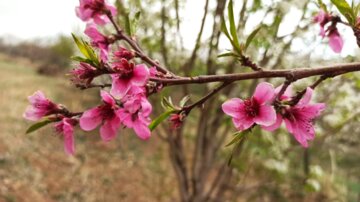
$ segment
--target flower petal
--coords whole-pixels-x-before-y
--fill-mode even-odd
[[[298,106],[302,106],[306,105],[310,102],[312,95],[313,91],[314,90],[309,87],[308,86],[304,95],[300,100],[297,105]]]
[[[133,72],[133,76],[131,80],[132,84],[136,85],[137,86],[144,86],[146,83],[150,75],[149,70],[144,64],[140,64],[135,66]]]
[[[274,98],[275,94],[274,89],[271,83],[263,82],[258,84],[255,90],[255,92],[253,96],[259,103],[260,104],[262,104],[268,101],[270,101]]]
[[[65,120],[63,122],[63,127],[64,145],[64,149],[67,154],[72,155],[73,155],[75,151],[74,134],[73,125],[72,125]]]
[[[280,98],[280,100],[286,100],[291,98],[292,94],[293,94],[292,89],[290,86],[288,86],[285,91],[284,93]],[[283,85],[278,86],[274,91],[276,96],[278,93],[279,93]]]
[[[245,130],[249,128],[254,124],[254,120],[251,118],[249,118],[245,116],[241,117],[240,119],[234,118],[232,120],[234,124],[237,129],[237,130],[241,131]]]
[[[144,140],[148,139],[151,136],[151,132],[147,125],[143,123],[143,122],[139,120],[141,119],[137,119],[134,123],[133,128],[138,137]]]
[[[281,115],[279,114],[277,114],[276,121],[275,123],[269,126],[262,126],[262,129],[266,130],[271,132],[277,129],[281,126],[283,120]]]
[[[120,118],[116,116],[113,117],[115,118],[108,120],[106,120],[102,126],[100,128],[100,134],[103,141],[109,141],[115,138],[118,130],[121,124]]]
[[[255,117],[254,118],[255,123],[256,123],[259,125],[265,126],[269,126],[275,123],[276,121],[276,112],[274,108],[272,106],[262,105],[259,109],[259,114]]]
[[[116,105],[116,103],[114,99],[107,91],[101,90],[100,93],[101,96],[103,101],[108,104],[112,106]]]
[[[343,45],[343,40],[339,34],[331,34],[329,37],[329,45],[334,52],[336,53],[340,53],[342,51]]]
[[[93,108],[84,112],[80,119],[80,126],[83,130],[88,131],[95,129],[98,125],[102,122],[101,111],[98,107],[94,107],[96,108]]]
[[[112,86],[110,91],[111,95],[118,99],[120,99],[125,96],[129,89],[130,89],[131,85],[130,80],[124,79],[119,78],[119,75],[113,74],[111,75],[112,79]]]
[[[308,148],[308,145],[306,135],[302,129],[297,123],[293,123],[293,133],[292,133],[295,138],[302,146],[306,148],[307,146]]]
[[[40,120],[44,115],[45,117],[45,114],[41,113],[38,112],[40,111],[32,106],[28,106],[25,111],[23,115],[23,119],[24,118],[31,121],[36,121]]]
[[[223,112],[230,116],[235,118],[239,118],[241,117],[240,112],[241,114],[243,110],[242,110],[244,106],[243,102],[244,101],[239,98],[233,98],[227,101],[222,104],[222,108]]]
[[[42,91],[36,91],[33,95],[29,96],[28,97],[29,102],[33,105],[40,102],[46,102],[47,100],[47,99]]]

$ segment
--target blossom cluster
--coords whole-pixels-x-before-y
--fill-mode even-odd
[[[329,45],[334,52],[336,53],[340,53],[343,47],[343,42],[344,44],[342,37],[341,37],[336,25],[337,25],[336,17],[331,15],[331,14],[323,10],[320,10],[318,14],[314,17],[314,22],[318,23],[320,27],[320,31],[319,35],[324,38],[324,37],[328,37],[329,39]],[[325,29],[325,26],[327,26],[327,29]]]
[[[307,88],[303,97],[294,105],[290,105],[292,98],[291,88],[287,88],[285,92],[281,95],[279,95],[282,85],[274,89],[270,83],[263,82],[257,86],[253,96],[250,98],[243,100],[239,98],[233,98],[225,102],[222,106],[223,111],[227,114],[232,117],[232,120],[236,128],[240,131],[246,130],[256,125],[260,125],[264,130],[273,131],[281,126],[282,122],[284,121],[287,129],[303,147],[308,147],[308,140],[313,140],[315,135],[313,121],[325,108],[325,103],[320,103],[310,104],[313,91],[311,88]]]
[[[95,48],[99,50],[101,63],[110,65],[106,70],[110,75],[112,80],[112,85],[110,91],[101,90],[100,94],[103,103],[78,115],[68,112],[66,108],[51,101],[40,91],[35,92],[29,99],[31,106],[29,106],[24,114],[24,118],[33,121],[37,121],[45,117],[55,122],[54,127],[56,131],[64,137],[64,145],[66,153],[73,154],[75,150],[74,143],[74,127],[79,124],[80,128],[86,131],[90,131],[100,126],[100,135],[103,141],[109,141],[114,139],[122,126],[133,129],[139,138],[145,140],[150,137],[151,132],[148,126],[151,121],[149,117],[152,111],[152,106],[148,100],[147,95],[147,85],[151,73],[154,77],[157,73],[154,68],[149,68],[144,64],[137,64],[133,61],[134,53],[127,49],[122,47],[113,47],[115,50],[110,61],[111,46],[113,42],[112,38],[101,34],[97,26],[102,26],[109,22],[111,16],[116,14],[116,10],[113,6],[109,5],[103,0],[80,0],[80,6],[76,8],[76,13],[78,17],[84,21],[88,22],[85,33],[91,40],[91,45]],[[88,63],[84,62],[80,62],[77,67],[71,71],[72,81],[76,84],[90,85],[94,78],[100,75],[103,70]]]

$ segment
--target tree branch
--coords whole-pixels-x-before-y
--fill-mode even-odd
[[[192,77],[183,77],[171,79],[155,78],[153,77],[149,80],[156,82],[164,84],[168,86],[173,85],[194,84],[198,84],[214,82],[231,82],[235,81],[256,79],[265,78],[292,78],[295,80],[321,75],[332,75],[336,76],[341,75],[346,73],[360,71],[360,63],[359,62],[355,63],[347,63],[330,66],[326,66],[315,68],[302,68],[286,70],[266,70],[247,73],[238,73],[219,75],[203,75]]]

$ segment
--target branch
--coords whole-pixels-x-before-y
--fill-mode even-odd
[[[167,68],[163,67],[157,62],[151,59],[151,58],[144,54],[144,53],[138,45],[135,40],[134,40],[130,37],[124,34],[122,30],[119,27],[114,20],[112,15],[109,13],[108,12],[107,16],[113,25],[117,33],[116,37],[117,37],[118,40],[124,40],[135,50],[136,54],[136,56],[141,58],[144,61],[151,65],[156,67],[157,70],[165,74],[169,74],[173,76],[174,76],[174,74],[166,69]]]
[[[223,84],[219,86],[214,89],[209,93],[205,96],[196,102],[190,105],[186,106],[182,109],[185,113],[185,114],[189,114],[193,108],[195,108],[197,106],[201,106],[203,104],[210,98],[222,89],[231,83],[232,82],[224,82]]]
[[[173,85],[194,84],[198,84],[214,82],[231,82],[235,81],[256,79],[265,78],[292,78],[295,80],[321,75],[332,75],[336,76],[341,75],[346,73],[360,71],[360,63],[346,63],[330,66],[326,66],[315,68],[302,68],[286,70],[266,70],[247,73],[238,73],[219,75],[203,75],[192,77],[183,77],[171,79],[155,78],[153,77],[149,80],[156,82],[161,83],[168,86]]]

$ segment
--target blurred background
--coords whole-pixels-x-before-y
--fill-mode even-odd
[[[129,130],[121,130],[117,140],[107,143],[102,142],[97,130],[87,133],[76,130],[76,156],[67,156],[63,150],[63,142],[50,126],[25,136],[25,130],[32,124],[21,117],[28,103],[27,96],[40,89],[51,99],[66,106],[73,111],[82,111],[99,103],[99,91],[94,89],[84,91],[74,88],[66,74],[76,65],[69,58],[78,53],[71,38],[71,31],[86,38],[82,33],[86,24],[77,18],[74,9],[80,3],[76,0],[68,1],[52,0],[12,1],[0,0],[0,113],[0,201],[10,202],[23,201],[130,201],[350,201],[360,201],[360,138],[359,113],[360,77],[358,73],[345,75],[325,82],[316,90],[314,101],[327,103],[327,109],[316,122],[316,137],[308,149],[301,148],[284,127],[272,133],[255,129],[243,146],[241,154],[234,155],[232,166],[226,166],[232,148],[225,147],[235,130],[230,121],[221,111],[220,106],[228,97],[249,97],[260,80],[238,82],[225,89],[215,98],[208,101],[202,108],[193,111],[180,130],[170,130],[167,121],[154,131],[151,139],[143,143]],[[220,30],[221,15],[226,14],[227,0],[199,0],[195,1],[177,0],[119,0],[110,2],[116,4],[120,12],[117,19],[121,27],[125,16],[133,17],[137,11],[142,12],[135,37],[149,56],[159,61],[173,71],[183,75],[216,74],[250,71],[231,59],[218,59],[217,55],[232,47]],[[342,54],[335,54],[318,34],[321,29],[311,21],[318,9],[314,1],[281,0],[234,0],[234,6],[240,41],[244,41],[251,31],[260,25],[264,26],[248,50],[248,54],[256,63],[268,69],[286,69],[300,67],[313,67],[331,64],[359,61],[360,53],[351,29],[338,25],[345,44]],[[191,95],[191,101],[195,101],[217,84],[168,87],[159,94],[151,97],[154,108],[152,119],[164,111],[159,103],[162,97],[170,97],[176,103],[186,95]],[[294,87],[300,91],[317,78],[298,81]],[[328,1],[324,1],[329,10],[339,13]],[[281,84],[281,79],[266,80],[276,85]],[[104,33],[111,33],[112,26],[103,28]]]

